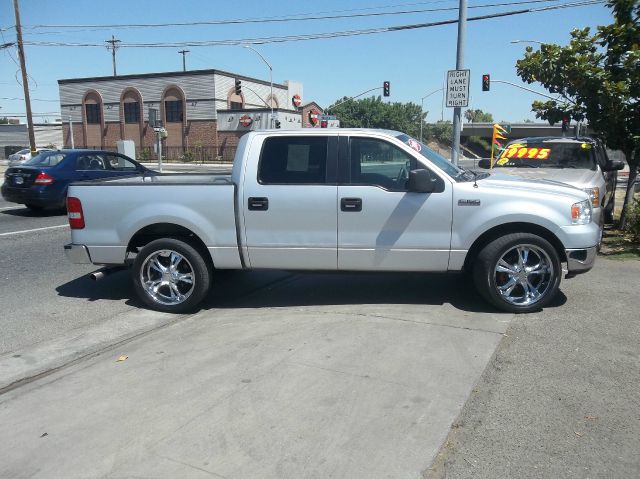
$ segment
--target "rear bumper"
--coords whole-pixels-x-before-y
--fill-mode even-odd
[[[574,277],[575,275],[585,273],[592,269],[597,255],[597,248],[595,245],[594,247],[578,249],[567,249],[565,250],[567,258],[567,266],[568,272],[565,277],[568,278]]]
[[[9,202],[21,204],[32,204],[36,206],[47,207],[57,207],[63,204],[63,197],[57,192],[53,192],[42,189],[38,189],[33,187],[21,188],[10,187],[6,183],[2,185],[1,192],[3,198]]]
[[[87,248],[85,245],[73,244],[64,245],[65,254],[68,260],[73,263],[80,264],[91,264],[92,262]]]

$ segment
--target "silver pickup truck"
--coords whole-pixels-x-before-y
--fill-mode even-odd
[[[542,308],[557,294],[564,266],[569,277],[592,269],[600,230],[592,220],[592,204],[586,192],[567,185],[541,180],[525,180],[492,172],[479,174],[458,168],[420,142],[399,131],[346,129],[252,131],[241,138],[230,176],[170,174],[135,177],[71,184],[67,204],[73,242],[64,247],[71,262],[119,267],[130,265],[136,292],[145,304],[160,311],[183,312],[195,309],[215,282],[215,269],[274,269],[320,271],[469,271],[483,297],[498,308],[510,312],[528,312]]]

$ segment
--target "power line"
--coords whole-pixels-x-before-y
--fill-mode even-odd
[[[31,98],[31,101],[53,102],[59,103],[59,100],[47,99],[43,99]],[[11,97],[0,97],[0,100],[16,100],[23,101],[24,99],[25,98]]]
[[[82,25],[35,25],[30,28],[84,28],[93,29],[134,28],[162,28],[171,27],[227,25],[266,23],[275,23],[309,21],[333,20],[370,17],[376,17],[450,11],[458,10],[457,6],[448,7],[407,10],[391,12],[386,12],[351,14],[304,16],[306,17],[295,16],[240,19],[162,23],[126,24]],[[516,1],[468,6],[468,8],[485,8],[526,4],[558,2],[560,0],[527,0],[523,1]],[[37,35],[63,33],[64,32],[42,32],[30,33],[30,35]],[[444,0],[431,3],[450,3],[451,0]]]
[[[124,48],[173,48],[219,46],[226,46],[248,44],[259,44],[278,43],[358,36],[427,28],[458,23],[458,19],[447,20],[425,23],[355,30],[284,36],[263,37],[239,39],[191,41],[164,43],[123,43],[118,46]],[[605,0],[586,0],[572,3],[550,6],[495,13],[468,18],[468,21],[477,21],[517,15],[562,9],[603,4]],[[48,41],[23,43],[34,46],[65,47],[101,47],[101,44],[89,43],[71,43]]]

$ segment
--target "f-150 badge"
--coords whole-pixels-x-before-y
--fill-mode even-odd
[[[480,206],[481,202],[479,199],[461,199],[459,200],[458,201],[458,205],[461,206]]]

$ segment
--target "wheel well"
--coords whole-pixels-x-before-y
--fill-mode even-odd
[[[548,241],[555,249],[560,258],[561,262],[567,262],[564,246],[557,236],[547,229],[538,225],[527,223],[507,223],[492,228],[484,233],[473,243],[466,256],[464,266],[464,271],[471,271],[475,259],[481,250],[489,243],[498,237],[513,233],[530,233],[541,237]]]
[[[197,249],[207,261],[212,259],[205,244],[197,235],[187,228],[182,226],[170,223],[158,223],[147,226],[136,232],[130,240],[127,249],[127,253],[136,252],[147,244],[157,239],[166,238],[175,238],[189,243]]]

